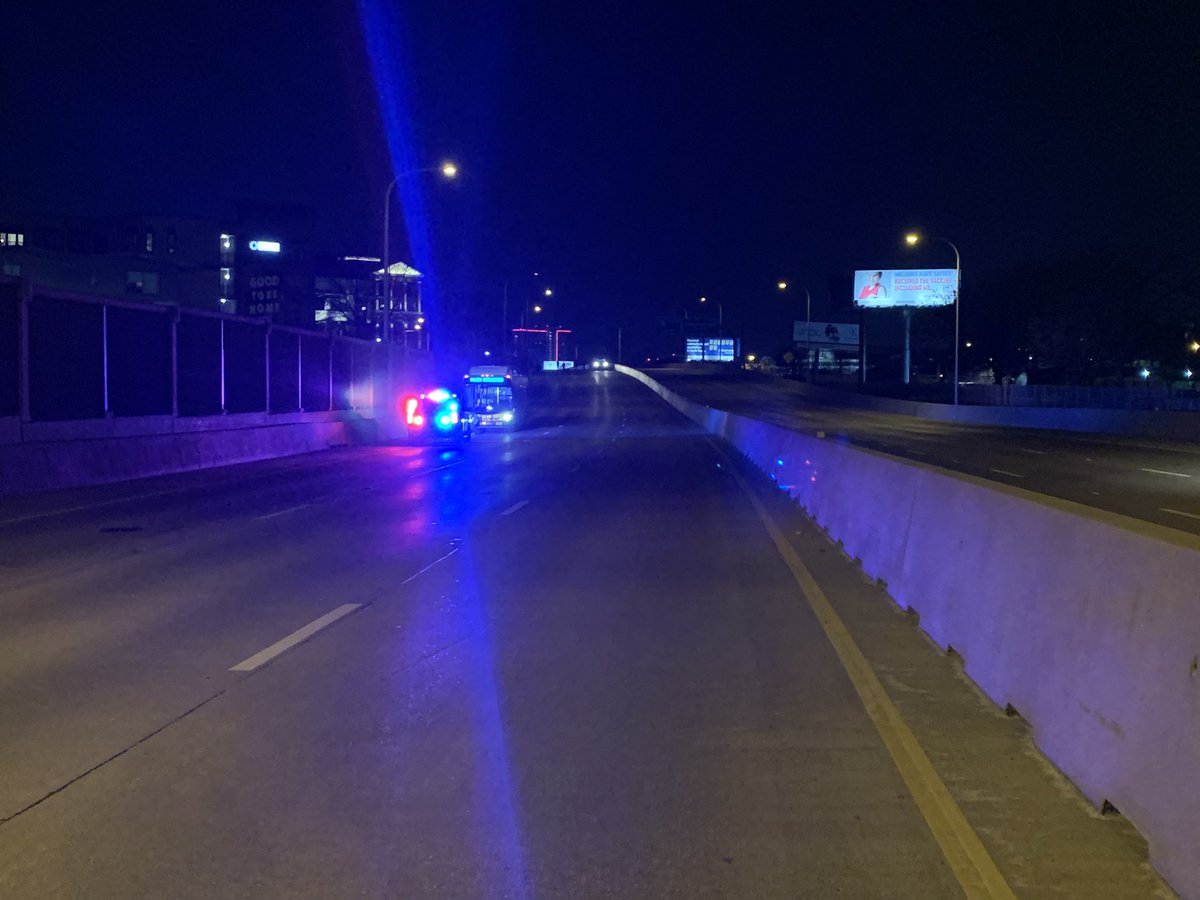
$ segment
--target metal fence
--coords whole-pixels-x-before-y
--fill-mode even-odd
[[[284,413],[378,408],[384,403],[418,353],[402,347],[272,325],[269,321],[174,307],[45,292],[18,279],[0,278],[0,416],[19,416],[29,422],[157,415],[200,416],[255,412]]]
[[[1004,385],[964,384],[959,387],[961,403],[976,405],[1107,409],[1200,411],[1200,393],[1193,389],[1180,389],[1162,385],[1150,385],[1130,387],[1099,387],[1064,385]]]

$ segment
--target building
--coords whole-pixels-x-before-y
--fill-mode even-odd
[[[0,273],[25,278],[52,290],[215,308],[219,305],[217,238],[221,229],[216,223],[203,220],[147,216],[129,217],[84,217],[43,215],[0,215]]]
[[[321,257],[314,248],[315,213],[307,208],[276,204],[242,203],[229,221],[150,216],[94,217],[0,214],[0,274],[22,277],[47,290],[185,306],[261,318],[296,327],[324,326],[337,333],[426,347],[428,331],[420,296],[421,273],[401,261],[390,265],[391,279],[385,279],[377,256]]]

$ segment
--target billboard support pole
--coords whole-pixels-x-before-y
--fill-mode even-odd
[[[902,382],[906,385],[910,385],[911,361],[911,324],[912,310],[906,307],[903,311],[904,329],[904,344]]]
[[[808,288],[805,286],[806,304],[806,353],[805,362],[807,370],[805,380],[811,382],[817,367],[813,363],[811,356],[812,352],[811,339],[811,295]]]

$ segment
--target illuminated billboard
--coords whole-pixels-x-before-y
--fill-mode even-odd
[[[793,342],[798,344],[817,345],[828,347],[844,347],[857,349],[860,341],[860,328],[859,324],[794,321]]]
[[[685,361],[702,361],[733,362],[735,355],[735,346],[733,338],[687,338],[685,348]]]
[[[918,307],[933,307],[953,305],[958,288],[958,272],[954,269],[918,269],[914,270],[860,270],[855,272],[854,287],[854,305],[864,308]]]

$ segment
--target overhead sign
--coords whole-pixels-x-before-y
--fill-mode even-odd
[[[690,362],[700,361],[733,362],[735,354],[735,343],[733,338],[687,338],[685,346],[685,359]]]
[[[276,241],[256,240],[251,240],[248,245],[250,250],[257,252],[268,253],[277,253],[281,252],[281,243]]]
[[[860,329],[858,324],[795,321],[793,331],[793,342],[812,346],[858,348],[860,341]]]
[[[918,307],[933,307],[953,305],[958,289],[958,272],[954,269],[921,269],[917,270],[860,270],[855,272],[854,287],[854,304],[864,308]]]

